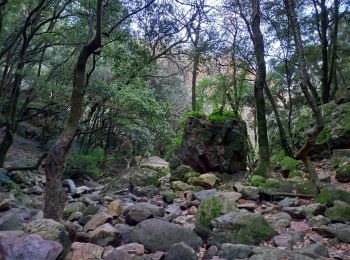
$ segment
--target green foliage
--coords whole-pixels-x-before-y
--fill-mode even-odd
[[[199,205],[197,214],[196,215],[196,222],[199,226],[210,229],[211,225],[210,221],[217,217],[221,216],[222,203],[220,199],[214,196],[208,198],[202,199]]]
[[[270,159],[270,160],[272,167],[277,169],[281,167],[281,162],[285,157],[285,155],[283,151],[281,150],[279,150],[273,154]]]
[[[325,188],[326,189],[322,189],[315,199],[316,201],[317,202],[329,205],[332,205],[336,199],[337,200],[343,201],[349,204],[350,204],[350,193],[346,191],[341,189]]]
[[[289,172],[288,178],[301,177],[303,177],[302,173],[298,170],[293,170]]]
[[[187,117],[191,117],[198,118],[205,117],[205,113],[201,111],[190,111],[187,113]]]
[[[313,195],[317,194],[318,191],[314,184],[310,181],[306,180],[305,181],[297,183],[295,186],[297,192],[303,194],[309,194]]]
[[[344,205],[338,205],[338,204],[330,208],[327,208],[324,215],[333,221],[340,222],[346,222],[350,220],[350,205],[344,203]]]
[[[95,180],[99,177],[102,172],[101,167],[105,159],[104,155],[102,151],[98,149],[94,149],[96,150],[92,150],[85,154],[80,152],[73,152],[68,156],[65,169],[65,172],[69,174],[69,172],[74,170],[78,170],[85,173],[90,177]]]
[[[217,123],[221,123],[225,122],[230,119],[233,118],[237,117],[236,116],[234,113],[234,112],[227,110],[222,111],[218,110],[214,110],[208,117],[208,119],[210,122]]]
[[[263,176],[257,175],[253,175],[250,181],[250,184],[253,186],[258,187],[262,184],[266,182],[266,180]]]
[[[170,191],[165,191],[161,193],[162,199],[167,203],[172,203],[176,197],[176,194],[174,192]]]
[[[266,182],[260,184],[259,187],[265,189],[277,189],[281,187],[281,185],[280,181],[272,178],[270,178],[266,180]]]
[[[300,164],[300,161],[294,159],[290,157],[284,157],[284,158],[280,163],[280,164],[282,171],[288,171],[297,170]]]

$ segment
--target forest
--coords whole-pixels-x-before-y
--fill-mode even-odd
[[[350,0],[344,0],[83,0],[0,0],[0,260],[226,260],[240,259],[273,260],[350,259]]]

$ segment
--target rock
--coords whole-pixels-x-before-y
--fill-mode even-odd
[[[137,196],[141,196],[150,197],[155,196],[159,194],[159,189],[153,185],[149,185],[151,186],[141,187],[134,187],[133,189],[133,193]]]
[[[85,194],[91,193],[92,191],[92,189],[90,187],[86,186],[78,186],[80,187],[76,187],[75,192],[73,195],[73,197],[78,198]]]
[[[327,247],[318,243],[313,243],[315,244],[311,244],[297,251],[303,254],[314,258],[323,257],[329,258],[330,256],[329,252]]]
[[[294,207],[299,205],[299,202],[297,198],[291,198],[287,197],[285,198],[278,203],[278,206],[283,207]]]
[[[198,210],[196,206],[192,206],[188,211],[188,214],[195,215],[198,211]]]
[[[189,190],[191,189],[191,185],[188,184],[182,181],[173,181],[169,184],[171,184],[171,188],[174,190],[179,191],[184,191]]]
[[[122,235],[122,241],[123,243],[127,243],[129,240],[130,233],[134,230],[134,226],[130,226],[126,224],[117,224],[114,226],[118,232],[119,233]]]
[[[16,259],[21,260],[55,260],[62,251],[62,246],[59,242],[47,240],[43,240],[40,236],[31,234],[33,235],[29,235],[18,237],[11,237],[11,236],[0,239],[0,255],[1,259],[8,260]]]
[[[299,253],[293,249],[293,251],[289,250],[284,250],[276,248],[260,247],[254,247],[252,251],[250,252],[251,256],[250,255],[249,260],[262,260],[283,259],[304,260],[310,260],[315,259]]]
[[[203,259],[206,260],[211,260],[213,257],[218,255],[219,251],[219,249],[215,246],[210,246],[205,252],[203,256]]]
[[[116,246],[120,244],[122,240],[122,236],[110,223],[106,223],[89,232],[90,242],[104,247],[109,245]]]
[[[111,221],[112,218],[113,217],[105,212],[99,212],[99,213],[95,215],[88,221],[84,227],[84,230],[85,232],[96,229],[98,227],[110,221]]]
[[[253,247],[248,245],[223,243],[221,249],[219,253],[219,256],[223,258],[228,260],[241,259],[245,259],[249,257],[253,249]]]
[[[123,203],[122,201],[118,199],[119,200],[114,200],[109,203],[106,210],[107,214],[108,214],[114,217],[118,217],[122,214],[123,208]]]
[[[38,235],[44,239],[49,240],[57,241],[58,242],[62,245],[64,250],[68,250],[72,242],[69,234],[63,225],[51,219],[38,219],[40,220],[35,220],[27,224],[27,225],[24,231],[30,234],[34,234]]]
[[[0,214],[0,230],[4,231],[7,230],[18,230],[23,229],[25,223],[34,219],[35,215],[37,211],[34,212],[29,210],[25,208],[21,209],[22,208],[12,208]]]
[[[242,198],[250,200],[255,200],[259,199],[259,190],[257,187],[251,186],[243,186],[243,185],[239,183],[234,185],[234,188],[237,192],[242,194]]]
[[[346,103],[350,101],[350,90],[349,88],[345,88],[343,89],[339,89],[336,91],[335,98],[335,103],[339,105],[340,104]]]
[[[258,206],[254,203],[245,203],[237,205],[237,208],[240,209],[245,209],[249,211],[254,212],[256,207]]]
[[[314,204],[310,204],[304,207],[304,211],[306,215],[307,219],[308,218],[315,216],[322,215],[325,213],[326,207],[325,205],[318,203],[312,203]]]
[[[302,237],[297,233],[293,232],[288,232],[290,233],[284,233],[274,237],[273,240],[274,245],[277,247],[281,247],[285,248],[292,249],[294,244],[297,242],[302,241]]]
[[[169,205],[166,209],[165,207],[165,212],[169,214],[180,215],[182,214],[182,212],[181,208],[177,205],[171,204],[173,205]]]
[[[123,215],[125,216],[125,220],[127,224],[131,225],[135,225],[146,219],[157,217],[163,217],[164,215],[164,209],[155,205],[149,203],[143,202],[141,202],[134,205],[128,207],[124,210]]]
[[[5,211],[10,209],[10,200],[8,199],[3,199],[0,203],[0,211]]]
[[[178,243],[176,243],[171,246],[169,250],[165,256],[164,260],[177,260],[181,259],[188,260],[197,260],[197,256],[195,251],[190,247],[184,243],[182,242]]]
[[[92,204],[89,204],[82,212],[84,216],[94,215],[98,213],[100,209],[100,207],[96,205]]]
[[[169,163],[161,158],[157,156],[153,156],[146,158],[142,159],[141,163],[140,164],[141,167],[149,167],[153,169],[167,169],[165,170],[169,171]]]
[[[299,233],[304,234],[310,229],[310,226],[306,223],[308,222],[300,221],[301,222],[292,221],[290,227],[293,230]]]
[[[147,250],[151,252],[160,251],[168,251],[173,244],[183,242],[192,247],[193,249],[198,250],[199,247],[203,245],[203,241],[195,234],[190,230],[186,228],[179,225],[174,224],[158,219],[147,219],[138,224],[135,229],[131,232],[130,237],[130,242],[137,242],[143,244]]]
[[[345,223],[350,221],[350,205],[344,202],[340,201],[335,201],[334,206],[329,208],[325,211],[325,216],[332,220],[332,221],[341,222]]]
[[[192,177],[188,179],[188,183],[192,185],[199,186],[209,189],[214,187],[219,181],[218,177],[215,175],[211,173],[204,173],[206,174],[202,174],[198,177]]]
[[[169,204],[172,203],[173,203],[174,199],[175,199],[176,195],[174,192],[170,191],[166,191],[161,193],[162,198],[165,202]]]
[[[280,212],[272,215],[268,218],[266,218],[268,222],[272,227],[277,229],[278,228],[282,228],[289,227],[291,222],[292,218],[288,213],[284,212]]]
[[[115,248],[117,249],[112,250],[112,252],[111,253],[106,255],[103,259],[106,260],[133,260],[132,256],[130,255],[129,254],[127,250],[123,249]]]
[[[215,189],[209,189],[207,190],[200,191],[198,192],[194,192],[192,197],[194,198],[192,199],[196,199],[201,200],[205,198],[208,198],[214,196],[217,192],[217,190]]]
[[[142,244],[136,243],[129,243],[131,244],[126,244],[117,248],[118,249],[122,249],[126,250],[129,254],[133,254],[139,256],[140,256],[144,255],[145,251],[144,246]]]
[[[336,174],[335,178],[340,182],[345,182],[343,183],[350,182],[350,157],[348,160],[344,160],[341,162],[339,164],[336,170]]]
[[[71,222],[76,221],[77,221],[81,220],[84,216],[82,212],[77,211],[77,212],[72,213],[68,218],[68,221],[73,221]]]
[[[71,259],[69,260],[81,260],[92,259],[97,260],[102,259],[102,254],[104,250],[103,247],[89,243],[74,242],[71,247],[71,251],[70,253]]]
[[[187,173],[194,172],[194,171],[191,166],[180,164],[182,165],[177,166],[176,168],[171,170],[171,175],[170,180],[173,181],[183,181],[185,180],[185,176]]]
[[[331,183],[331,176],[327,173],[324,172],[318,175],[320,182],[325,183]]]
[[[43,193],[43,190],[40,186],[36,185],[31,187],[30,187],[27,192],[27,194],[40,195]]]
[[[287,213],[291,215],[293,217],[291,218],[300,219],[304,219],[306,216],[306,214],[303,207],[284,207],[282,210]]]
[[[179,152],[180,158],[184,163],[189,165],[196,171],[203,173],[214,171],[231,173],[233,172],[244,171],[246,168],[247,142],[247,133],[245,123],[237,118],[231,118],[224,122],[213,123],[203,117],[189,117],[185,127],[182,145]]]
[[[319,227],[323,225],[327,225],[331,223],[331,220],[321,215],[319,215],[317,216],[312,217],[308,220],[308,224],[312,227]]]
[[[213,231],[209,239],[208,244],[215,245],[225,243],[244,244],[253,245],[258,243],[264,240],[271,239],[276,233],[273,229],[263,217],[260,213],[236,212],[232,212],[224,215],[220,217],[216,218],[211,222],[214,227]]]
[[[73,213],[78,211],[81,212],[86,208],[86,205],[82,202],[74,202],[66,205],[64,209],[64,218],[66,219],[73,214]]]
[[[243,196],[239,193],[235,192],[217,192],[214,196],[218,198],[220,201],[222,206],[221,211],[221,213],[225,214],[236,210],[236,201]]]

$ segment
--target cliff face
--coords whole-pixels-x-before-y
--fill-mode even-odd
[[[195,118],[190,116],[185,127],[183,141],[180,151],[180,158],[185,164],[189,165],[195,170],[202,173],[213,171],[231,173],[245,170],[247,161],[247,152],[248,148],[247,141],[247,132],[245,123],[241,120],[237,118],[232,118],[224,122],[210,122],[204,117]]]

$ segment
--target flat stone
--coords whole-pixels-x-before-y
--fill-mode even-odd
[[[294,207],[299,205],[299,200],[297,198],[293,198],[287,197],[282,200],[278,202],[278,206],[283,207]]]
[[[208,198],[214,196],[217,192],[217,190],[215,189],[210,189],[201,191],[197,192],[194,192],[193,195],[192,199],[196,199],[201,200],[205,198]]]
[[[118,217],[122,214],[123,208],[123,203],[122,201],[118,199],[119,200],[114,200],[109,203],[106,210],[107,214],[108,214],[114,217]]]
[[[291,218],[300,219],[304,219],[306,216],[306,214],[303,207],[284,207],[282,210],[287,213],[291,215],[293,217]]]
[[[5,211],[10,209],[10,200],[8,199],[3,199],[0,203],[0,211]]]
[[[122,240],[122,235],[118,232],[116,228],[115,228],[111,225],[112,224],[106,223],[89,232],[90,242],[91,242],[100,246],[107,246],[109,245],[116,246],[120,244]]]
[[[71,258],[69,259],[74,260],[79,260],[94,259],[99,260],[97,259],[102,259],[102,254],[104,250],[104,248],[100,246],[89,243],[86,243],[74,242],[71,247],[71,253],[70,251]]]
[[[308,221],[308,223],[310,226],[314,228],[315,227],[319,227],[325,225],[327,225],[331,223],[331,220],[321,215],[319,215],[317,216],[311,217]]]
[[[123,213],[124,214],[126,223],[130,225],[135,225],[147,219],[157,217],[163,217],[164,215],[164,208],[162,208],[152,204],[144,202],[140,202],[140,203],[135,204],[126,208]]]
[[[327,247],[323,245],[318,243],[313,243],[315,244],[311,244],[303,248],[298,250],[300,252],[308,256],[317,258],[320,257],[324,257],[329,258],[330,256],[329,252]]]
[[[197,260],[197,256],[195,251],[189,246],[182,242],[180,242],[172,245],[169,250],[165,256],[164,260],[177,260],[181,259],[188,260]]]
[[[95,215],[88,221],[84,227],[84,231],[86,232],[91,230],[95,230],[98,227],[112,220],[112,216],[104,212],[101,212]]]
[[[301,222],[292,221],[290,227],[293,230],[299,233],[302,233],[303,234],[307,232],[310,228],[310,226],[306,223],[308,222],[300,221]]]

